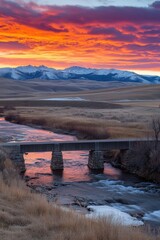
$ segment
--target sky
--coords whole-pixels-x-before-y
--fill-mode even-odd
[[[67,0],[61,0],[57,1],[53,0],[0,0],[0,67],[15,67],[21,65],[36,65],[34,66],[44,65],[60,69],[72,66],[77,66],[99,68],[113,68],[134,71],[139,73],[160,75],[160,1],[148,0]]]

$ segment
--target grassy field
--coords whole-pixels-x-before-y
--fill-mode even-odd
[[[0,90],[0,98],[10,98],[14,99],[15,97],[19,99],[20,98],[38,98],[43,96],[51,97],[54,95],[61,93],[65,93],[69,92],[73,93],[83,91],[87,91],[100,89],[109,88],[107,89],[121,87],[131,85],[130,83],[112,82],[106,82],[87,80],[79,80],[81,79],[75,80],[43,80],[39,79],[25,80],[13,80],[4,78],[0,78],[1,87]],[[132,86],[133,85],[137,85],[137,83],[132,83]]]
[[[81,138],[125,138],[146,137],[152,134],[150,128],[150,123],[153,117],[160,116],[159,100],[160,98],[159,93],[160,88],[158,84],[157,86],[130,87],[118,89],[108,89],[71,93],[45,93],[42,98],[53,97],[82,97],[89,101],[75,102],[64,102],[40,101],[41,95],[31,94],[31,97],[24,100],[21,95],[21,100],[10,100],[4,99],[0,101],[1,111],[1,115],[7,115],[11,117],[13,121],[20,121],[18,123],[39,125],[52,130],[58,129],[76,134]],[[110,219],[106,220],[93,221],[70,211],[65,211],[58,206],[48,202],[43,196],[34,193],[26,187],[24,182],[17,177],[10,164],[6,162],[5,178],[0,173],[0,240],[15,240],[19,239],[28,240],[43,240],[112,240],[160,240],[159,236],[153,236],[148,232],[144,233],[143,229],[138,228],[124,227],[120,225],[114,225]],[[144,101],[123,101],[127,99],[135,100],[139,99]],[[117,103],[111,101],[116,99]],[[9,95],[2,94],[6,97]]]
[[[108,134],[110,138],[124,138],[131,137],[129,138],[140,137],[146,137],[151,132],[147,129],[149,128],[149,123],[153,115],[153,111],[149,112],[141,109],[138,113],[137,110],[128,108],[126,109],[93,109],[62,107],[63,108],[54,107],[42,108],[44,107],[34,108],[28,107],[24,108],[20,107],[13,111],[8,113],[15,114],[16,118],[16,122],[23,124],[30,124],[41,125],[42,127],[46,127],[52,130],[60,129],[66,132],[72,132],[76,134],[82,138],[108,138]]]
[[[160,85],[143,85],[145,86],[133,87],[127,87],[112,89],[107,89],[90,91],[86,91],[70,93],[52,93],[51,97],[80,97],[88,100],[86,101],[58,101],[40,100],[38,97],[18,100],[16,99],[8,100],[10,99],[0,99],[0,106],[5,108],[5,114],[12,114],[20,116],[20,121],[18,120],[19,123],[41,125],[52,130],[60,129],[66,132],[71,132],[77,134],[79,138],[141,138],[151,136],[150,123],[153,117],[160,117]],[[42,97],[47,98],[47,93]],[[13,106],[15,109],[11,110]]]
[[[91,101],[87,102],[84,101],[80,102],[62,102],[50,101],[44,102],[24,101],[1,101],[1,106],[4,106],[8,105],[17,106],[15,110],[6,110],[4,114],[14,114],[20,116],[21,123],[26,124],[32,124],[41,125],[48,128],[52,130],[61,129],[67,132],[67,131],[76,133],[81,138],[109,138],[142,138],[147,137],[151,135],[150,124],[153,117],[159,117],[160,115],[159,100],[152,101],[148,99],[147,101],[125,102],[121,102],[120,104],[116,104],[112,102],[95,102]]]
[[[60,93],[56,94],[59,95],[61,97],[79,97],[83,98],[87,100],[94,101],[111,101],[138,100],[143,100],[145,101],[150,100],[159,100],[160,98],[160,85],[158,84],[154,84],[156,85],[149,85],[129,86],[125,86],[110,88],[101,89],[86,91],[77,92],[73,93]]]
[[[69,210],[65,210],[54,204],[49,202],[42,196],[32,192],[29,188],[26,187],[24,182],[18,177],[9,160],[5,161],[5,169],[0,174],[0,240],[15,240],[19,239],[28,240],[28,239],[33,240],[87,240],[159,240],[160,236],[153,236],[148,230],[144,234],[144,228],[138,228],[126,227],[113,223],[111,218],[107,219],[91,220],[82,215],[73,212]]]

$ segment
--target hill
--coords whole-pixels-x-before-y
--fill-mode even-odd
[[[57,93],[75,92],[92,90],[103,89],[107,89],[127,86],[131,85],[130,83],[116,82],[101,82],[89,80],[66,80],[68,81],[60,80],[53,80],[55,81],[47,80],[43,81],[39,79],[29,80],[25,81],[19,80],[15,80],[3,78],[0,78],[0,98],[10,98],[31,97],[40,97],[44,96],[51,97]],[[133,83],[132,85],[137,85],[137,83]]]

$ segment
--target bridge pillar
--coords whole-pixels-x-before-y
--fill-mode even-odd
[[[51,167],[52,170],[63,170],[63,159],[62,152],[60,151],[56,151],[52,152]]]
[[[89,153],[88,166],[89,168],[94,170],[95,168],[95,170],[98,169],[104,169],[104,160],[103,153],[102,151],[98,151],[90,150]]]
[[[20,147],[18,146],[14,146],[14,147],[7,149],[9,159],[12,161],[18,171],[18,172],[23,173],[26,171],[24,158],[22,153],[20,153]]]

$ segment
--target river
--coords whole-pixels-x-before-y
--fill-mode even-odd
[[[160,226],[160,187],[158,184],[154,184],[150,182],[145,182],[141,179],[133,175],[124,172],[111,166],[110,164],[105,164],[104,172],[98,172],[96,173],[89,170],[87,166],[88,158],[88,151],[79,151],[75,152],[63,152],[64,164],[64,171],[52,172],[50,168],[51,152],[41,153],[31,153],[24,155],[26,167],[26,171],[24,177],[27,183],[27,185],[46,195],[49,201],[53,201],[61,205],[68,206],[76,210],[76,211],[87,212],[86,207],[89,205],[95,206],[96,205],[100,206],[100,205],[113,207],[136,217],[143,222],[152,226]],[[68,141],[73,140],[77,141],[76,137],[68,135],[58,134],[38,128],[37,129],[30,127],[11,123],[6,121],[2,118],[0,118],[0,142],[19,142],[21,141],[26,142],[35,141],[39,142],[48,141]]]

